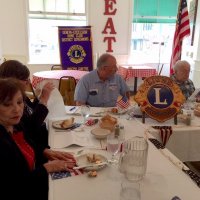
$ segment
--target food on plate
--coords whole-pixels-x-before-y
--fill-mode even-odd
[[[106,115],[105,116],[101,118],[102,123],[116,124],[117,122],[117,118],[113,117],[108,114]]]
[[[74,117],[69,118],[71,119],[63,120],[60,125],[62,128],[67,128],[73,124],[74,122]]]
[[[112,107],[111,112],[116,114],[117,112],[118,114],[118,109],[117,108],[113,108]]]
[[[200,112],[200,104],[199,103],[195,105],[194,109]]]
[[[200,104],[199,103],[195,105],[194,110],[194,115],[200,117]]]
[[[108,130],[113,131],[115,127],[115,126],[117,123],[117,118],[113,117],[108,114],[106,115],[100,119],[99,124],[99,125],[101,128],[110,129]]]
[[[95,154],[90,154],[92,155],[88,154],[86,157],[88,162],[91,163],[93,163],[98,164],[102,162],[100,158]]]
[[[97,175],[97,171],[89,171],[88,174],[89,177],[96,177]]]
[[[76,156],[77,166],[81,167],[79,166],[85,166],[84,169],[84,171],[97,171],[101,169],[102,169],[107,166],[107,158],[100,154],[92,153],[93,152],[88,152],[85,154],[81,155],[77,157]]]

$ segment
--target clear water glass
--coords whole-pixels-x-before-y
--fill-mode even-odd
[[[139,182],[133,182],[126,180],[122,180],[121,185],[120,196],[120,200],[139,200],[141,199],[140,186]]]
[[[121,143],[121,142],[118,136],[117,136],[113,133],[112,133],[108,135],[107,138],[107,151],[111,153],[112,154],[111,161],[110,159],[111,164],[113,163],[117,163],[117,161],[116,156],[119,151]]]
[[[81,114],[83,118],[83,123],[85,124],[86,121],[90,114],[90,106],[88,105],[81,105]]]

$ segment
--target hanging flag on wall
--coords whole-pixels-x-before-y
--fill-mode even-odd
[[[182,43],[184,37],[190,35],[190,25],[188,11],[187,4],[186,0],[180,0],[179,5],[179,7],[177,17],[176,26],[173,43],[171,60],[170,63],[170,74],[173,74],[173,67],[176,62],[181,59]]]
[[[93,66],[92,45],[91,26],[81,26],[74,27],[76,26],[67,27],[69,26],[65,27],[61,26],[63,27],[58,27],[59,44],[60,54],[60,58],[61,64],[63,69],[69,69],[80,70],[89,71],[93,70]]]

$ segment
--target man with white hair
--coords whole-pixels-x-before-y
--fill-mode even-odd
[[[192,80],[189,79],[190,68],[190,64],[187,61],[183,60],[178,60],[174,66],[174,73],[171,77],[174,82],[179,86],[182,92],[186,99],[188,99],[195,90],[195,87],[192,81]]]
[[[105,53],[105,54],[101,55],[98,60],[97,63],[97,69],[94,70],[82,77],[79,81],[76,87],[75,92],[74,98],[76,102],[76,105],[80,106],[81,105],[87,104],[94,107],[112,107],[116,106],[116,103],[119,95],[129,98],[130,94],[129,95],[130,90],[125,81],[120,75],[116,74],[117,70],[117,63],[116,59],[113,55]]]

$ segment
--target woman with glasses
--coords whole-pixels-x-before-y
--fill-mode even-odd
[[[54,87],[52,83],[46,83],[42,89],[40,97],[35,99],[34,99],[33,103],[26,95],[24,102],[24,110],[23,115],[21,120],[23,124],[24,124],[28,127],[30,127],[30,131],[28,133],[28,137],[29,137],[37,144],[38,148],[39,148],[45,151],[44,152],[49,158],[53,157],[54,158],[59,158],[64,156],[58,151],[57,152],[53,152],[52,151],[48,145],[48,131],[44,122],[45,119],[48,113],[48,110],[46,106],[49,98],[50,94]],[[24,91],[25,91],[27,84],[29,80],[30,72],[27,66],[16,60],[8,60],[6,61],[0,65],[0,78],[8,78],[10,77],[18,79],[22,86]]]
[[[48,200],[48,174],[54,172],[67,171],[71,171],[75,164],[75,160],[72,155],[68,154],[68,158],[65,157],[66,153],[62,151],[63,157],[61,158],[49,158],[29,137],[30,128],[20,120],[23,114],[25,96],[23,87],[18,80],[11,78],[8,79],[0,79],[0,150],[0,156],[1,162],[0,166],[1,176],[0,180],[1,188],[1,195],[8,200],[16,199],[25,200],[27,199],[32,200]],[[46,162],[40,162],[40,160],[46,160]]]

